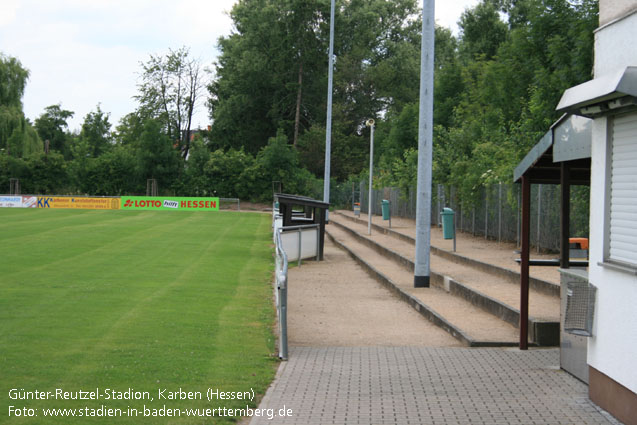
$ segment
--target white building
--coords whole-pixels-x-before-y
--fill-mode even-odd
[[[589,282],[597,288],[592,335],[588,340],[587,360],[589,379],[589,397],[597,404],[626,424],[637,424],[637,0],[600,0],[600,26],[595,33],[595,54],[594,79],[565,91],[557,110],[593,118],[591,154],[591,173]]]

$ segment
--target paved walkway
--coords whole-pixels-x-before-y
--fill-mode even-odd
[[[264,418],[253,418],[250,425],[271,424],[540,424],[618,424],[612,417],[598,408],[587,397],[587,386],[566,373],[558,369],[559,353],[558,349],[540,349],[523,352],[516,349],[479,348],[391,347],[293,347],[288,361],[282,363],[275,381],[262,401],[260,408],[274,408],[275,417],[271,420]],[[285,417],[277,416],[283,408],[292,415]]]
[[[616,424],[620,423],[589,401],[587,386],[559,368],[559,349],[533,349],[523,352],[515,348],[488,348],[434,347],[435,342],[427,341],[421,346],[321,346],[317,344],[290,347],[289,360],[281,363],[275,380],[260,403],[259,409],[271,409],[272,417],[252,417],[250,425],[277,424],[311,425],[316,424],[547,424]],[[323,278],[332,285],[351,285],[352,280],[342,266],[325,261],[311,267],[322,267]],[[343,318],[351,320],[354,309],[341,308]],[[338,314],[330,309],[330,315]],[[290,314],[288,321],[295,320]],[[406,303],[399,306],[409,308]]]

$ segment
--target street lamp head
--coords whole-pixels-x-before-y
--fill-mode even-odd
[[[371,127],[373,127],[375,123],[374,119],[368,119],[366,122],[366,126]]]

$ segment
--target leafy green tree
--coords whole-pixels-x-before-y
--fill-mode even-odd
[[[241,175],[239,184],[236,188],[240,197],[265,201],[272,200],[272,181],[282,181],[284,191],[304,195],[312,186],[314,178],[311,173],[299,166],[298,152],[288,143],[288,139],[283,130],[278,130],[277,136],[269,139],[268,145],[260,150],[256,157],[253,165],[245,169]]]
[[[25,157],[43,151],[43,144],[36,131],[30,123],[28,119],[23,119],[18,126],[14,128],[9,138],[6,142],[6,146],[7,154],[18,157]]]
[[[24,68],[18,59],[6,56],[0,52],[0,105],[7,106],[22,107],[21,101],[29,74],[28,70]]]
[[[211,141],[213,147],[241,147],[255,155],[281,128],[296,147],[303,142],[305,152],[318,151],[318,146],[309,146],[307,142],[320,143],[317,137],[302,138],[315,125],[323,126],[325,122],[329,17],[329,2],[290,0],[244,0],[236,4],[231,14],[237,31],[219,41],[221,55],[217,64],[217,78],[209,88],[211,95],[210,108],[213,121]],[[389,108],[398,108],[418,98],[419,8],[415,0],[398,0],[390,2],[382,0],[337,1],[334,85],[334,127],[339,127],[342,136],[364,138],[362,128],[366,119],[376,117]]]
[[[84,120],[79,137],[81,141],[86,141],[89,147],[89,154],[93,157],[98,157],[112,147],[111,125],[109,121],[109,114],[102,111],[100,105],[98,104],[95,111],[87,114]]]
[[[139,94],[135,97],[139,104],[138,115],[144,119],[154,119],[161,124],[162,129],[171,141],[179,144],[184,158],[188,156],[192,131],[192,120],[195,110],[199,104],[202,90],[205,86],[204,75],[200,62],[190,56],[189,48],[184,47],[175,50],[170,49],[168,54],[164,56],[157,56],[151,55],[148,61],[143,64],[142,81],[138,86]]]
[[[209,189],[214,196],[229,197],[257,198],[257,195],[253,187],[247,186],[242,178],[248,176],[244,172],[254,167],[255,158],[241,150],[237,150],[231,149],[226,152],[220,149],[211,153],[210,158],[204,167],[204,175],[209,185]]]
[[[150,119],[145,121],[144,125],[144,129],[136,146],[136,153],[138,170],[138,174],[143,181],[147,179],[156,179],[160,190],[166,191],[166,189],[172,187],[176,182],[182,167],[182,161],[176,146],[173,145],[167,135],[163,133],[160,122]]]
[[[347,128],[343,129],[342,123],[336,122],[332,129],[331,162],[331,177],[341,181],[347,180],[350,175],[357,174],[369,163],[369,134],[347,133]],[[298,149],[300,165],[315,175],[322,176],[324,172],[325,152],[325,127],[321,125],[315,125],[302,135],[299,141]]]
[[[210,159],[211,154],[201,138],[197,135],[192,142],[188,159],[185,164],[185,171],[181,180],[181,184],[180,193],[185,195],[194,196],[208,196],[211,192],[209,181],[204,169],[206,164]]]
[[[216,67],[217,78],[209,87],[211,98],[209,105],[213,122],[211,139],[215,147],[230,148],[242,148],[255,155],[267,142],[268,138],[274,136],[278,128],[283,128],[295,145],[302,127],[310,127],[313,118],[324,116],[326,85],[327,50],[325,42],[326,30],[326,17],[329,13],[329,5],[323,1],[279,0],[242,0],[233,7],[231,14],[236,30],[232,35],[219,39],[221,54]]]
[[[46,107],[44,112],[35,120],[35,128],[39,136],[45,143],[48,139],[49,146],[49,150],[54,150],[63,154],[65,158],[69,159],[71,155],[70,146],[71,136],[68,130],[68,125],[67,120],[73,116],[74,112],[62,109],[61,104],[51,105]]]
[[[138,113],[132,112],[122,117],[113,134],[114,143],[122,145],[133,145],[138,141],[143,131],[144,120]]]
[[[0,52],[0,151],[4,151],[8,155],[22,157],[42,150],[42,145],[30,122],[24,116],[22,108],[22,99],[29,73],[16,58],[6,56]]]
[[[24,160],[25,166],[24,172],[21,177],[21,188],[23,193],[41,194],[63,194],[68,192],[71,187],[71,182],[69,179],[67,164],[63,156],[57,152],[50,152],[49,154],[39,153],[31,155]]]
[[[495,5],[487,1],[478,4],[473,8],[464,11],[458,23],[461,30],[461,38],[462,40],[460,52],[467,59],[484,59],[489,60],[493,58],[496,54],[500,45],[506,40],[508,29],[506,23],[501,20]]]
[[[9,193],[9,180],[12,178],[16,178],[23,180],[27,175],[27,168],[24,159],[9,155],[4,151],[0,151],[0,192],[5,193]],[[22,192],[26,193],[23,186]]]
[[[94,195],[112,196],[115,195],[124,195],[143,192],[144,188],[137,173],[137,160],[134,150],[131,146],[115,146],[97,158],[90,158],[85,176],[81,182],[82,192]]]

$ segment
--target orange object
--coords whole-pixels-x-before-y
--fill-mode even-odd
[[[589,239],[587,238],[569,238],[569,244],[579,244],[579,249],[586,250],[590,249],[589,248]]]

